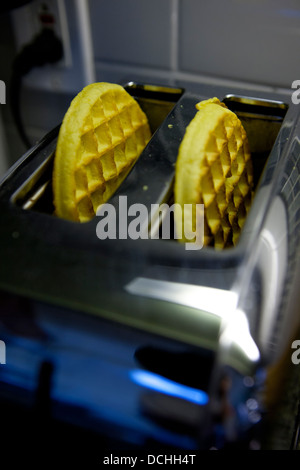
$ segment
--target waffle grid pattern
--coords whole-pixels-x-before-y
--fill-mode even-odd
[[[132,98],[121,93],[113,92],[107,92],[94,103],[91,109],[91,113],[87,116],[83,129],[78,150],[77,163],[74,174],[76,191],[75,198],[78,214],[78,219],[82,222],[89,220],[94,216],[99,206],[108,200],[128,173],[150,138],[150,131],[146,117],[139,107],[138,103]]]
[[[204,203],[204,244],[213,246],[221,249],[227,246],[235,245],[239,236],[251,204],[253,177],[251,156],[245,130],[234,115],[227,115],[216,123],[214,130],[210,135],[205,148],[201,168],[199,186],[200,203]]]

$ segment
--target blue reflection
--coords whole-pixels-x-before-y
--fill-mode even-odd
[[[142,370],[131,370],[130,373],[130,378],[137,384],[159,392],[184,399],[199,405],[203,405],[207,404],[208,400],[208,395],[204,391],[189,387],[163,377],[154,373]]]

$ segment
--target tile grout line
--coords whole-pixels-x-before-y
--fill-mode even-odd
[[[135,75],[144,75],[151,79],[162,80],[176,84],[181,81],[199,84],[206,84],[218,86],[225,86],[263,92],[284,94],[289,96],[291,91],[289,88],[273,85],[268,85],[257,83],[247,82],[232,78],[223,78],[209,75],[199,74],[187,71],[163,69],[154,67],[149,67],[142,65],[123,64],[116,62],[109,63],[104,61],[97,61],[95,65],[97,69],[103,72],[108,72],[127,75],[131,77]]]
[[[179,0],[172,0],[171,7],[170,30],[170,60],[171,72],[178,72],[178,54],[179,50],[178,46],[179,38],[179,30],[178,26],[179,22]]]
[[[85,86],[96,81],[95,72],[95,65],[93,49],[93,43],[91,34],[90,17],[90,12],[89,3],[84,0],[76,0],[75,5],[77,15],[78,23],[78,30],[80,38],[81,53],[83,64],[83,70],[84,74]]]

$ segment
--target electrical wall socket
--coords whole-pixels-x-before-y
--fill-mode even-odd
[[[17,48],[19,50],[26,44],[32,41],[32,40],[41,30],[43,26],[43,18],[46,24],[47,18],[57,36],[62,41],[64,54],[63,58],[57,65],[65,67],[72,67],[72,56],[66,8],[65,0],[35,0],[24,7],[15,11],[13,14],[14,29]]]
[[[77,93],[84,85],[83,57],[84,51],[82,50],[81,39],[79,32],[80,19],[78,19],[78,12],[76,8],[77,2],[73,0],[35,0],[22,7],[17,9],[12,12],[12,19],[15,37],[17,52],[21,50],[23,46],[31,42],[35,36],[41,31],[42,26],[41,15],[49,15],[53,20],[53,28],[57,36],[62,40],[64,57],[58,62],[54,64],[48,64],[32,69],[23,79],[24,86],[51,91]],[[86,8],[88,8],[88,2],[86,2]]]

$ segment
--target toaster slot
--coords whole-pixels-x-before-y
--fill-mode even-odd
[[[248,137],[253,165],[253,174],[254,184],[253,189],[255,198],[255,193],[268,162],[268,158],[274,145],[279,132],[288,109],[288,105],[282,102],[234,95],[226,95],[223,101],[229,109],[235,113],[241,121]],[[155,218],[154,222],[151,221],[149,227],[149,234],[158,234],[158,237],[164,239],[162,235],[162,223],[167,213],[169,218],[171,239],[175,232],[175,224],[173,211],[160,211],[159,218]],[[160,202],[165,203],[171,208],[174,203],[174,177],[170,182],[169,189],[165,192],[166,198]]]
[[[282,102],[234,95],[227,95],[223,101],[229,109],[233,111],[240,119],[247,134],[250,147],[253,164],[254,180],[254,190],[256,189],[280,129],[283,121],[288,109],[288,105]]]
[[[52,179],[53,166],[55,151],[51,145],[52,150],[46,157],[43,162],[25,182],[13,197],[14,203],[26,210],[30,209],[44,213],[53,214],[54,208],[53,204]],[[155,132],[171,111],[183,93],[183,88],[175,88],[153,85],[143,85],[131,82],[124,85],[125,90],[135,98],[147,116],[152,135]],[[57,139],[60,125],[56,130],[56,137]],[[53,131],[50,136],[53,138]]]
[[[174,88],[162,86],[150,85],[144,85],[131,82],[124,86],[125,90],[137,100],[140,106],[147,116],[152,135],[157,130],[166,118],[180,98],[184,91],[182,88]]]
[[[16,204],[26,210],[33,209],[36,211],[52,214],[54,210],[52,188],[52,176],[53,168],[54,152],[51,152],[37,170],[26,181],[18,192],[14,200]]]
[[[186,93],[183,89],[157,86],[153,85],[142,85],[131,82],[123,87],[136,99],[147,116],[152,133],[152,137],[144,152],[129,175],[109,201],[118,209],[120,195],[126,196],[128,207],[137,203],[146,207],[149,215],[143,228],[147,236],[142,238],[170,240],[175,240],[175,226],[173,214],[175,166],[179,146],[187,126],[195,114],[195,103],[205,98]],[[236,95],[225,95],[223,101],[229,109],[236,113],[245,128],[249,141],[253,164],[254,178],[254,194],[258,186],[265,169],[268,165],[268,158],[274,145],[289,106],[282,102]],[[49,214],[53,214],[52,174],[56,140],[59,130],[59,125],[55,136],[51,133],[52,142],[48,146],[49,150],[42,162],[31,174],[13,196],[14,203],[26,210],[32,210]],[[168,216],[167,227],[167,233],[164,234],[163,222]],[[152,204],[159,205],[159,210],[152,212]]]

